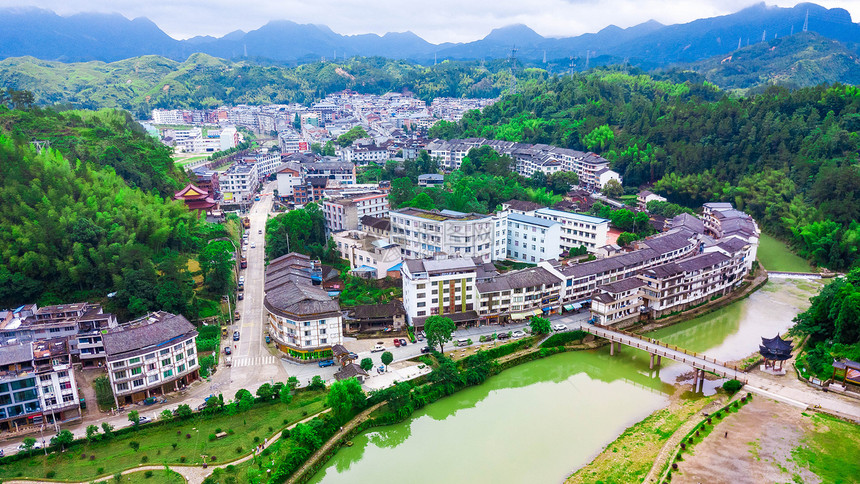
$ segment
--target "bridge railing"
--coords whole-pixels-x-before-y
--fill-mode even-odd
[[[685,363],[693,363],[692,359],[688,361],[686,358],[679,359],[675,356],[664,351],[662,355],[660,352],[642,345],[642,343],[648,343],[659,346],[697,358],[714,364],[713,370],[718,370],[717,366],[722,367],[728,370],[732,370],[737,374],[737,367],[728,365],[726,362],[694,352],[651,338],[646,338],[631,332],[602,325],[596,324],[588,326],[582,326],[583,330],[601,337],[633,347],[654,353],[661,356],[665,356],[671,359]],[[621,335],[629,337],[626,342]]]

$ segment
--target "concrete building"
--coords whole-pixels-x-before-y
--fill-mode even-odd
[[[349,260],[351,273],[358,276],[374,279],[384,279],[394,269],[399,273],[399,269],[395,269],[402,261],[400,247],[392,243],[386,238],[379,237],[357,230],[347,230],[331,234],[342,259]]]
[[[592,298],[591,305],[591,312],[595,323],[603,325],[625,326],[638,321],[640,316],[640,310],[642,306],[642,298],[639,288],[646,284],[643,280],[635,277],[624,279],[616,282],[598,286],[596,293]]]
[[[597,249],[606,245],[609,228],[609,220],[591,216],[547,208],[540,208],[533,213],[535,217],[552,221],[559,223],[561,227],[560,234],[560,249],[565,253],[574,248],[584,246],[593,254]]]
[[[536,267],[499,274],[494,271],[486,271],[485,276],[475,283],[479,299],[478,314],[478,322],[482,324],[493,324],[513,320],[525,320],[535,316],[547,316],[561,312],[560,294],[562,278],[542,267]]]
[[[527,215],[513,213],[506,216],[507,226],[507,257],[526,262],[535,263],[545,260],[559,258],[561,250],[561,224],[554,221]]]
[[[356,173],[354,163],[325,161],[323,162],[301,162],[302,173],[304,178],[323,178],[334,181],[337,185],[352,185],[356,184]]]
[[[199,364],[196,352],[196,338],[198,333],[190,322],[182,316],[159,311],[122,325],[106,333],[104,339],[109,378],[117,405],[136,403],[150,397],[163,395],[177,390],[188,385],[199,378]]]
[[[391,211],[391,239],[401,247],[404,258],[413,258],[432,257],[439,254],[445,254],[451,257],[478,257],[487,262],[493,260],[493,237],[495,226],[493,216],[472,213],[468,214],[448,210],[434,211],[410,208]]]
[[[253,199],[255,193],[260,184],[260,178],[257,169],[257,163],[235,163],[219,176],[219,180],[222,191],[223,202],[228,204],[231,202],[241,202]]]
[[[56,338],[46,341],[21,342],[0,346],[0,430],[21,430],[29,426],[40,426],[44,423],[60,423],[80,418],[80,402],[71,361],[70,349],[66,338]]]
[[[648,202],[655,201],[666,202],[667,199],[648,190],[643,190],[638,193],[637,198],[637,206],[640,211],[647,211],[647,206]]]
[[[306,255],[291,253],[273,260],[266,268],[264,289],[265,293],[264,304],[267,330],[281,353],[288,358],[301,362],[308,362],[332,357],[332,345],[342,344],[342,329],[343,317],[338,302],[330,296],[320,285],[322,278],[322,269],[317,261],[311,261]]]
[[[300,165],[296,163],[284,163],[279,168],[276,176],[278,193],[278,197],[285,198],[292,198],[295,194],[295,187],[302,183],[303,179]]]
[[[240,142],[240,137],[238,132],[235,127],[229,126],[222,129],[219,137],[219,143],[220,151],[225,151],[236,147]]]
[[[470,258],[456,258],[454,259],[430,260],[411,259],[405,260],[402,266],[403,296],[403,303],[410,324],[417,329],[422,328],[426,318],[432,315],[444,315],[453,319],[457,322],[474,321],[478,318],[475,309],[478,300],[475,282],[478,276],[479,266]]]
[[[346,230],[358,230],[361,226],[361,220],[363,216],[382,217],[387,217],[390,208],[387,193],[378,191],[371,192],[333,200],[327,200],[323,202],[322,207],[325,217],[326,229],[331,232],[336,232]]]
[[[423,187],[429,187],[440,186],[444,184],[444,176],[440,174],[423,174],[418,176],[418,186]]]

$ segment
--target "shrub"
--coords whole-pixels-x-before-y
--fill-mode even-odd
[[[102,467],[98,467],[96,471],[96,475],[100,475],[104,473],[104,468]]]
[[[543,348],[563,346],[570,342],[580,340],[586,337],[589,333],[577,330],[567,332],[557,333],[551,336],[540,345]]]
[[[180,456],[180,460],[179,458],[180,463],[185,463],[187,460],[186,456]]]
[[[281,438],[284,439],[288,439],[290,435],[290,433],[289,429],[284,429],[281,434]]]
[[[211,455],[213,456],[210,456],[210,460],[213,462],[214,462],[218,459],[217,458],[215,455]]]
[[[141,462],[143,463],[147,463],[149,460],[148,456],[145,455],[141,457]]]
[[[725,382],[722,387],[726,392],[732,395],[741,389],[744,383],[734,379],[732,379]]]
[[[237,454],[241,454],[243,450],[244,449],[240,446],[237,446],[235,450]]]
[[[215,433],[217,434],[222,432],[222,429],[219,427],[215,429]]]
[[[210,440],[208,441],[213,441],[217,439],[217,438],[216,434],[209,434],[208,439]]]
[[[52,479],[55,477],[56,473],[56,472],[52,470],[47,472],[45,477],[48,479]]]
[[[131,441],[130,440],[129,445],[134,451],[137,451],[138,450],[140,445],[139,442],[135,441]]]
[[[178,444],[175,442],[171,444],[173,449],[175,450]]]
[[[260,437],[255,435],[253,439],[254,443],[259,443],[260,441]]]
[[[121,482],[122,478],[122,476],[121,472],[118,472],[113,475],[113,477],[114,481],[118,483]]]
[[[96,456],[94,455],[90,455],[90,459],[89,457],[90,461],[91,461],[95,460]]]
[[[152,470],[148,470],[144,472],[144,477],[147,478],[147,479],[152,477],[153,476],[153,472]]]
[[[191,437],[190,433],[188,434],[186,434],[186,439],[190,439]]]

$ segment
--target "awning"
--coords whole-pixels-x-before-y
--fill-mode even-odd
[[[577,310],[582,308],[583,307],[583,303],[575,303],[573,304],[572,305],[574,310]]]
[[[533,314],[530,312],[523,312],[521,313],[513,313],[510,315],[511,319],[516,320],[522,320]]]
[[[543,310],[539,309],[537,309],[530,312],[530,315],[538,316],[543,314]]]
[[[569,305],[565,305],[564,308],[565,310],[570,311],[574,310],[575,306],[574,304],[567,304]]]

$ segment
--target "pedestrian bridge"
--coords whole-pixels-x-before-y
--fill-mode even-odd
[[[595,336],[610,340],[610,354],[614,355],[615,349],[615,344],[621,344],[648,352],[651,357],[650,366],[653,370],[655,363],[659,365],[663,357],[692,366],[695,371],[694,388],[700,383],[699,371],[703,371],[700,378],[704,379],[704,370],[726,378],[736,379],[744,383],[748,383],[747,375],[736,368],[716,359],[665,343],[652,338],[648,338],[621,330],[600,325],[582,324],[580,329]]]

